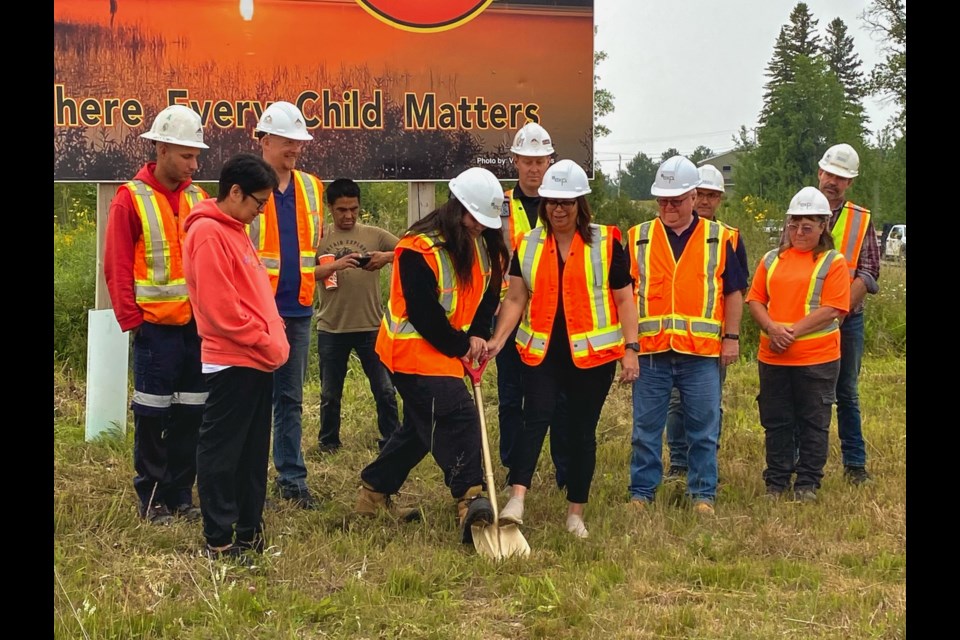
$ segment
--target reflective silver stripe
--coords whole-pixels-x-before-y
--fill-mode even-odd
[[[320,210],[319,194],[318,194],[311,176],[302,172],[295,171],[304,190],[304,194],[307,200],[308,211],[314,213]]]
[[[589,353],[588,346],[592,346],[594,351],[598,351],[617,346],[623,339],[622,332],[619,326],[609,328],[593,334],[579,334],[575,336],[571,336],[571,344],[573,352],[576,355]]]
[[[659,333],[661,328],[665,331],[673,333],[687,333],[688,329],[693,333],[715,335],[720,335],[722,325],[718,322],[704,319],[692,320],[675,316],[665,316],[661,317],[645,319],[638,324],[641,335],[655,335]]]
[[[258,251],[261,249],[260,242],[260,236],[261,220],[262,216],[258,215],[254,219],[248,226],[248,234],[254,246]]]
[[[203,199],[203,193],[197,185],[191,184],[183,190],[184,195],[186,195],[190,209]]]
[[[707,225],[707,232],[705,235],[705,245],[707,257],[706,272],[706,302],[703,315],[706,317],[712,317],[714,313],[714,309],[717,290],[717,281],[716,272],[719,261],[719,249],[721,242],[711,242],[711,240],[719,240],[721,233],[721,228],[718,223],[704,220]]]
[[[850,229],[847,239],[846,245],[842,248],[843,254],[847,259],[848,265],[857,261],[859,256],[854,255],[856,244],[863,230],[865,217],[862,211],[858,208],[851,207],[846,202],[845,207],[847,214],[851,216]],[[855,275],[855,268],[848,268],[851,275]]]
[[[645,263],[645,258],[652,227],[652,221],[641,223],[637,234],[636,257],[638,268],[638,313],[641,318],[646,315],[646,288],[648,276],[646,272]]]
[[[300,257],[300,263],[301,269],[313,269],[316,265],[316,255],[312,254],[308,256],[305,255]]]
[[[661,324],[661,319],[659,318],[653,319],[641,320],[639,323],[639,332],[643,335],[655,335],[660,332]]]
[[[280,260],[278,259],[261,257],[261,261],[262,261],[266,269],[271,270],[279,270],[280,266]]]
[[[518,249],[520,252],[520,264],[522,276],[526,283],[528,290],[532,292],[534,290],[535,274],[533,270],[535,258],[539,249],[541,249],[545,242],[545,231],[543,227],[538,227],[525,235]]]
[[[779,252],[778,248],[767,252],[764,257],[763,261],[765,268],[768,272],[778,257]]]
[[[149,394],[135,390],[133,396],[133,403],[146,407],[161,408],[169,408],[172,403],[173,395],[161,395]]]
[[[587,285],[592,287],[593,305],[596,315],[594,327],[605,327],[609,325],[606,305],[608,291],[606,285],[606,276],[603,259],[605,252],[605,248],[609,233],[608,227],[595,224],[590,224],[594,239],[593,245],[584,245],[585,257],[593,272],[593,282],[588,281]],[[595,239],[599,236],[599,242]]]
[[[522,325],[518,328],[516,340],[517,344],[530,350],[530,351],[542,354],[545,351],[547,342],[546,338],[532,335],[529,333],[525,326]]]
[[[691,321],[690,325],[692,333],[703,334],[720,335],[721,331],[721,324],[716,322],[708,321],[699,321]]]
[[[456,296],[455,275],[453,264],[448,252],[440,249],[433,253],[437,261],[438,273],[438,279],[439,301],[446,313],[448,319],[450,318],[455,307]],[[431,242],[435,245],[440,242],[440,238],[430,238]]]
[[[188,297],[188,289],[186,283],[182,284],[152,285],[135,285],[136,298],[162,299],[183,298]]]
[[[175,392],[172,397],[172,404],[188,405],[192,406],[203,405],[207,400],[209,393],[205,392],[194,393],[192,392]]]
[[[137,208],[138,212],[142,212],[146,225],[144,229],[145,251],[145,262],[152,282],[161,283],[167,282],[170,276],[167,268],[165,247],[171,242],[165,236],[162,221],[162,215],[158,209],[154,197],[154,190],[141,180],[134,180],[127,184],[132,185],[131,192],[142,206]]]

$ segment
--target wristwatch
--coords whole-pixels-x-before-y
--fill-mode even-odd
[[[625,343],[625,349],[630,349],[638,353],[640,352],[640,347],[639,343],[635,342]]]
[[[722,336],[723,339],[727,339],[737,341],[739,341],[739,334],[735,334],[727,333]]]

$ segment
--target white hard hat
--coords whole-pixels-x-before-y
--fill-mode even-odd
[[[697,188],[718,191],[722,193],[725,192],[724,179],[722,172],[713,165],[707,164],[700,166],[698,171],[701,182]]]
[[[683,156],[678,155],[670,158],[661,164],[657,171],[656,177],[651,189],[651,194],[656,197],[664,196],[669,197],[682,195],[694,189],[702,183],[697,168],[690,160]]]
[[[818,163],[820,168],[826,171],[842,178],[853,178],[858,176],[859,164],[859,156],[850,144],[842,143],[830,147],[824,154],[822,158]]]
[[[171,105],[162,110],[157,116],[148,132],[141,134],[141,138],[189,147],[204,149],[210,148],[203,141],[203,131],[201,118],[194,110],[182,105]]]
[[[586,173],[582,167],[572,160],[568,159],[563,159],[550,166],[545,173],[541,185],[538,189],[538,193],[541,197],[556,198],[574,198],[592,193]]]
[[[518,155],[529,156],[551,156],[554,152],[550,135],[542,126],[534,122],[527,122],[517,133],[515,137],[510,151]]]
[[[500,214],[504,198],[504,194],[502,186],[492,172],[483,168],[473,167],[464,171],[450,181],[449,186],[451,192],[456,198],[471,214],[475,219],[487,228],[498,229],[502,226]]]
[[[831,216],[832,212],[827,198],[817,187],[807,186],[800,190],[792,199],[786,213],[787,216]]]
[[[280,101],[272,104],[265,109],[254,131],[271,134],[294,140],[307,141],[312,140],[313,136],[307,132],[304,116],[294,104],[284,101]]]

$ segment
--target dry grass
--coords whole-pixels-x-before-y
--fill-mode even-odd
[[[599,429],[598,468],[586,517],[591,539],[575,541],[564,530],[565,499],[554,487],[548,454],[544,454],[528,500],[523,530],[534,552],[530,559],[493,565],[457,542],[452,503],[438,469],[429,458],[413,471],[400,500],[424,507],[425,523],[401,525],[385,520],[355,522],[350,516],[360,469],[375,456],[375,411],[359,365],[353,362],[345,391],[344,449],[334,456],[308,459],[309,484],[323,500],[322,510],[307,514],[280,505],[265,512],[269,548],[257,570],[212,564],[200,556],[201,525],[180,523],[163,529],[138,522],[132,488],[132,425],[123,440],[83,443],[83,383],[55,372],[54,627],[57,638],[551,638],[902,638],[906,629],[905,414],[905,363],[898,359],[874,359],[864,364],[861,389],[869,462],[875,481],[859,489],[844,483],[835,434],[818,504],[762,501],[763,441],[755,407],[756,364],[744,362],[730,370],[727,382],[717,518],[705,521],[693,517],[678,485],[664,486],[654,508],[639,518],[625,510],[631,401],[627,388],[616,387],[607,401]],[[304,444],[309,453],[316,445],[320,389],[313,381],[307,387]],[[496,439],[495,373],[491,368],[484,379],[488,421]]]

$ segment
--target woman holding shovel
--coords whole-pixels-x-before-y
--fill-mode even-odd
[[[540,188],[539,216],[544,225],[527,233],[518,246],[510,268],[509,288],[502,305],[492,339],[487,344],[487,358],[496,356],[519,321],[516,341],[523,365],[524,426],[514,445],[518,450],[508,476],[512,496],[498,516],[501,522],[522,523],[524,499],[530,486],[547,429],[553,420],[558,396],[564,391],[569,399],[569,459],[566,528],[579,539],[589,535],[582,519],[596,464],[596,429],[602,407],[614,378],[617,359],[621,362],[620,382],[634,382],[638,377],[637,310],[633,300],[633,282],[617,227],[591,224],[591,211],[585,196],[591,192],[585,171],[571,160],[561,160],[547,170]]]
[[[444,480],[456,501],[462,543],[472,542],[472,524],[493,524],[494,516],[490,500],[482,495],[481,440],[479,414],[463,381],[464,365],[482,359],[509,254],[499,230],[503,191],[495,176],[484,168],[469,168],[449,182],[452,199],[412,226],[396,246],[389,302],[377,338],[376,351],[392,376],[393,382],[403,401],[403,422],[386,443],[376,460],[361,471],[362,484],[355,510],[361,515],[374,515],[382,509],[405,521],[419,518],[419,510],[396,508],[389,496],[398,492],[410,472],[429,451],[444,472]]]

